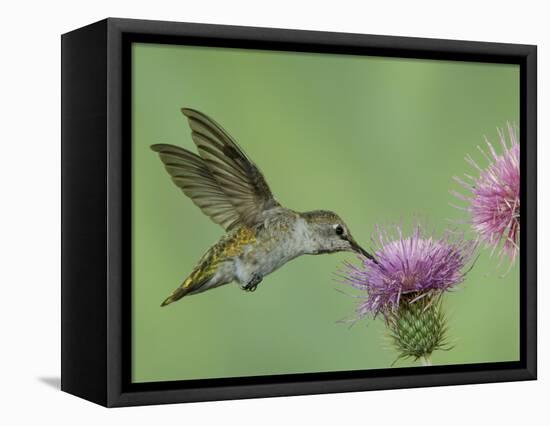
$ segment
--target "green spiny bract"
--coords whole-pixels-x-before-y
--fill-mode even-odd
[[[428,295],[416,300],[413,295],[401,298],[398,308],[386,314],[386,321],[390,339],[399,354],[396,360],[408,358],[429,360],[432,352],[439,349],[448,350],[446,339],[447,326],[446,319],[442,309],[442,299],[440,295]]]

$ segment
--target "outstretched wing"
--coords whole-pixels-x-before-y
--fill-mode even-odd
[[[217,123],[205,115],[195,110],[184,108],[181,110],[188,119],[192,132],[192,138],[197,146],[200,157],[184,149],[168,145],[155,145],[151,148],[160,153],[161,158],[174,181],[201,209],[217,223],[228,229],[240,224],[253,225],[261,221],[263,211],[279,206],[258,168],[248,158],[232,137]]]
[[[197,155],[183,148],[172,145],[163,144],[151,145],[151,149],[158,153],[173,181],[200,209],[216,223],[220,225],[225,229],[229,229],[239,222],[239,216],[233,205],[222,190],[203,159]]]
[[[236,209],[242,222],[246,224],[253,224],[258,222],[262,212],[279,205],[274,199],[269,187],[259,169],[246,155],[231,136],[217,123],[202,113],[193,109],[183,108],[182,112],[188,119],[192,132],[192,138],[197,146],[198,151],[222,189]]]

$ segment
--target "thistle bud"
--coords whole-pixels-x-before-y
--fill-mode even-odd
[[[446,335],[447,329],[446,318],[442,309],[442,298],[434,295],[427,295],[417,300],[409,298],[402,298],[397,309],[386,314],[386,324],[390,340],[399,354],[396,360],[410,358],[416,360],[420,359],[426,365],[431,365],[431,356],[434,351],[441,349],[446,349]]]

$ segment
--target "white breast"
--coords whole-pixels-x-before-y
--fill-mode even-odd
[[[242,257],[234,260],[235,272],[236,278],[242,285],[246,285],[255,275],[266,276],[296,257],[309,252],[309,248],[312,243],[310,239],[306,221],[300,218],[298,218],[293,226],[293,230],[275,244],[267,244],[265,248],[259,246],[245,250]]]
[[[310,253],[313,249],[313,242],[310,236],[309,227],[306,221],[302,218],[298,218],[295,223],[293,235],[293,239],[295,244],[295,249],[301,252],[300,254]]]

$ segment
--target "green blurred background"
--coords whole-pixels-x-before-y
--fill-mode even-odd
[[[417,217],[439,231],[466,217],[449,204],[456,201],[448,190],[460,188],[451,177],[472,171],[463,158],[468,153],[485,165],[477,146],[483,144],[483,135],[497,142],[496,128],[519,121],[519,66],[491,64],[142,44],[133,44],[133,248],[132,379],[137,382],[388,368],[398,355],[385,343],[383,322],[366,319],[350,327],[336,321],[353,317],[356,291],[336,282],[335,273],[344,260],[356,261],[352,254],[299,257],[264,279],[255,293],[246,293],[234,284],[186,298],[163,309],[158,305],[188,275],[200,257],[224,232],[212,222],[171,182],[158,157],[148,147],[155,143],[170,143],[194,150],[188,126],[179,109],[184,106],[201,110],[224,126],[260,167],[279,202],[295,210],[329,209],[341,214],[357,240],[368,248],[374,225],[401,222],[409,226]],[[445,299],[450,325],[451,351],[433,353],[433,364],[473,363],[518,360],[519,356],[519,268],[497,267],[498,259],[484,249],[464,284]],[[395,368],[420,364],[409,361],[399,361]]]

